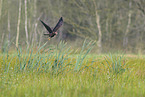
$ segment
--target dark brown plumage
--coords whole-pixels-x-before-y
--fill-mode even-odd
[[[48,33],[43,34],[45,35],[49,35],[50,38],[55,37],[53,36],[57,35],[57,30],[62,26],[63,22],[63,18],[61,17],[56,25],[53,30],[45,23],[44,22],[40,20],[44,27],[47,29]]]

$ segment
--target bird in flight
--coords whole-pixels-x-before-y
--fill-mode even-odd
[[[62,25],[63,23],[63,18],[61,17],[55,27],[52,29],[45,23],[41,20],[40,20],[44,27],[47,29],[48,33],[43,34],[45,35],[49,35],[50,39],[51,38],[57,35],[58,34],[57,31]],[[50,40],[49,37],[48,39]]]

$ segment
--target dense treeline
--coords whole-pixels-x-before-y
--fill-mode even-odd
[[[76,43],[78,43],[86,38],[90,40],[97,40],[96,47],[99,53],[104,52],[118,50],[123,50],[127,52],[134,53],[144,53],[145,47],[144,45],[145,43],[145,0],[0,0],[0,39],[1,37],[0,43],[0,47],[2,51],[10,44],[17,47],[18,45],[27,46],[28,49],[32,45],[36,47],[47,41],[47,39],[42,35],[47,31],[43,27],[39,21],[41,19],[48,23],[52,28],[61,16],[64,18],[64,22],[63,27],[61,27],[59,31],[59,35],[53,39],[48,42],[55,43],[61,40],[63,40],[71,43],[77,45]]]

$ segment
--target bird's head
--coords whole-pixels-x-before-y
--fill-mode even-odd
[[[59,33],[55,32],[54,31],[55,35],[56,35]]]

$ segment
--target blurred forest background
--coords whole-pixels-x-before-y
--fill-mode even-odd
[[[29,48],[30,46],[37,47],[41,45],[47,41],[51,44],[55,44],[62,40],[67,42],[73,47],[79,47],[85,39],[96,41],[96,45],[95,50],[96,48],[97,53],[104,53],[112,51],[124,51],[128,53],[145,54],[145,0],[0,0],[0,46],[1,52],[5,51],[6,47],[14,49],[13,48],[20,46]],[[46,30],[39,21],[40,19],[46,22],[50,27],[54,27],[57,22],[62,15],[64,22],[63,26],[59,30],[59,35],[49,41],[42,33],[46,33]]]

